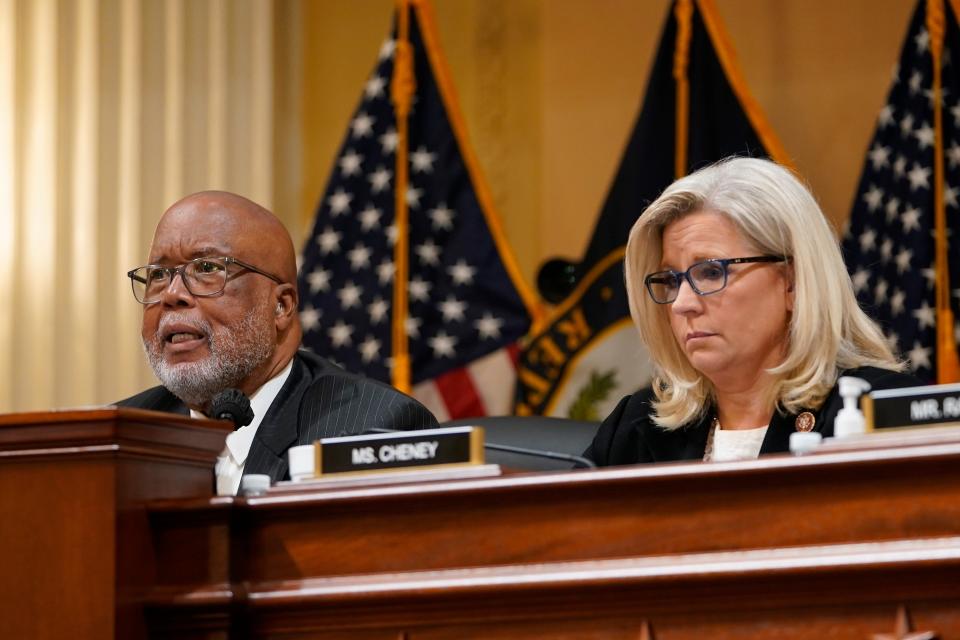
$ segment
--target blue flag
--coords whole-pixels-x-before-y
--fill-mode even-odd
[[[402,6],[392,36],[380,48],[378,61],[367,81],[316,213],[315,224],[303,251],[299,280],[305,346],[355,372],[387,382],[398,380],[394,368],[408,361],[412,392],[441,419],[510,412],[515,376],[516,343],[530,328],[533,303],[502,235],[489,194],[467,142],[448,73],[440,51],[429,3],[418,1]],[[405,236],[409,251],[396,254],[402,228],[396,224],[398,182],[404,166],[406,175],[402,195],[409,218]],[[395,97],[410,89],[406,139],[395,108]],[[398,323],[407,338],[407,350],[393,340]],[[407,262],[408,278],[397,281],[398,260]],[[396,296],[406,297],[408,312],[400,315]]]
[[[945,16],[940,71],[942,83],[942,133],[938,141],[935,118],[933,36],[927,27],[927,1],[920,0],[913,15],[887,100],[881,110],[867,156],[842,247],[860,304],[881,324],[894,351],[905,355],[917,376],[936,382],[938,366],[948,351],[937,352],[937,324],[946,320],[938,311],[937,286],[946,287],[946,301],[957,318],[959,289],[949,290],[949,281],[960,287],[960,261],[953,250],[952,259],[938,271],[936,255],[936,194],[940,190],[946,215],[945,243],[960,237],[960,73],[960,32],[949,2],[943,4]],[[938,190],[935,164],[939,161],[945,172]],[[955,375],[940,376],[941,383],[955,380]],[[960,330],[950,324],[947,336]],[[955,351],[955,344],[944,346]]]

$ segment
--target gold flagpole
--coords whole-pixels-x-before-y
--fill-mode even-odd
[[[692,19],[693,7],[692,0],[678,0],[675,6],[674,12],[677,24],[673,69],[676,90],[675,99],[675,179],[685,176],[687,172],[688,125],[689,115],[689,85],[687,73],[689,62],[689,51],[692,34]]]
[[[393,386],[407,394],[411,391],[411,367],[406,329],[408,310],[407,284],[409,277],[409,215],[406,197],[408,182],[408,117],[415,88],[415,79],[413,69],[413,53],[409,40],[410,0],[398,0],[398,24],[394,55],[394,69],[391,84],[391,95],[396,117],[397,140],[396,151],[395,212],[394,223],[396,231],[396,240],[394,248],[394,263],[395,267],[393,293],[392,332],[392,354],[393,362],[391,377]]]
[[[946,18],[943,0],[926,0],[926,25],[930,38],[930,47],[933,64],[933,102],[935,139],[934,150],[934,197],[936,276],[936,308],[937,318],[936,329],[937,379],[940,384],[960,380],[960,369],[954,336],[954,320],[950,303],[949,260],[947,248],[947,231],[944,195],[945,180],[944,176],[941,67]]]

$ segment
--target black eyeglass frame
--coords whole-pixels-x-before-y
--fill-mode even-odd
[[[279,284],[284,284],[280,278],[259,268],[230,256],[205,256],[193,259],[188,262],[175,267],[167,267],[162,265],[150,264],[141,266],[128,271],[127,275],[130,279],[133,293],[138,302],[145,305],[157,303],[159,299],[149,301],[143,300],[137,295],[136,282],[140,283],[146,287],[147,280],[136,273],[142,269],[166,270],[170,278],[166,286],[169,287],[178,274],[187,289],[193,297],[211,297],[219,295],[224,291],[227,283],[231,278],[242,274],[238,273],[229,274],[229,266],[233,264],[244,269],[264,276]],[[224,274],[223,285],[218,291],[207,293],[195,293],[191,288],[188,278],[184,277],[185,269],[190,265],[204,262],[205,261],[222,261],[224,265]]]
[[[777,263],[789,261],[788,257],[765,255],[737,258],[709,259],[692,264],[686,271],[681,272],[666,270],[652,273],[645,276],[644,283],[650,297],[656,304],[669,304],[675,301],[682,281],[685,280],[696,294],[703,296],[715,294],[725,289],[728,283],[728,266],[732,264],[757,263]],[[693,281],[689,272],[705,264],[715,264],[721,267],[723,274],[723,284],[715,290],[706,292],[700,290]],[[652,285],[655,278],[669,276],[677,282],[673,297],[665,301],[658,300],[653,291]]]

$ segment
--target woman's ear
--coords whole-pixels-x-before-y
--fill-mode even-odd
[[[795,272],[792,263],[788,263],[785,267],[784,272],[786,287],[786,307],[788,312],[792,312],[794,308],[795,292]]]

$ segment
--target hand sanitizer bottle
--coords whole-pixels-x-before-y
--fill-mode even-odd
[[[862,379],[848,376],[839,377],[839,393],[843,399],[844,407],[839,411],[834,424],[834,437],[843,438],[866,433],[866,422],[864,414],[859,410],[859,398],[861,394],[869,391],[871,387],[869,383]]]

